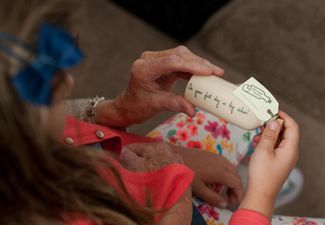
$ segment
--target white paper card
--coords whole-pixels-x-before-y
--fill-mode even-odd
[[[279,112],[279,104],[272,94],[261,84],[254,78],[252,77],[243,83],[237,88],[233,92],[239,99],[249,106],[249,107],[256,115],[259,120],[267,121],[273,117],[272,114],[275,115]]]

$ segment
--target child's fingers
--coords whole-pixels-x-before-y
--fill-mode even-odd
[[[259,142],[261,138],[261,134],[257,134],[259,135],[255,135],[253,138],[253,146],[256,147]]]
[[[288,164],[291,162],[292,168],[298,160],[299,154],[298,155],[299,149],[298,147],[299,143],[299,127],[298,125],[290,116],[283,112],[278,113],[282,119],[283,118],[285,122],[285,128],[283,132],[282,139],[278,147],[277,155],[281,158],[285,158]]]
[[[232,204],[240,203],[241,202],[241,198],[240,200],[236,195],[236,193],[231,190],[233,189],[228,189],[227,194],[229,202]]]
[[[273,152],[281,129],[282,125],[279,121],[275,120],[269,122],[266,127],[262,134],[261,138],[258,144],[256,149],[262,150],[265,151]]]
[[[281,118],[285,121],[284,125],[285,131],[284,129],[283,137],[286,141],[287,145],[294,147],[296,147],[298,146],[299,138],[299,127],[295,120],[287,114],[284,112],[280,111],[279,114],[280,118]]]
[[[199,187],[196,192],[195,194],[201,198],[203,200],[209,204],[216,206],[220,208],[225,208],[227,205],[227,201],[220,195],[207,186],[202,182],[200,182]]]
[[[220,179],[220,182],[228,188],[232,190],[239,200],[241,200],[242,199],[244,194],[244,190],[242,182],[240,177],[238,174],[234,174],[229,172],[227,172],[223,178],[222,182]]]

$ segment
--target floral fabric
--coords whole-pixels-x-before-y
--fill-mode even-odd
[[[252,138],[259,132],[259,128],[253,131],[246,131],[235,126],[222,119],[216,117],[206,112],[197,109],[197,113],[194,118],[190,118],[186,114],[180,113],[170,118],[148,133],[147,136],[163,141],[190,148],[195,148],[221,155],[228,159],[233,165],[237,166],[243,159],[252,154],[253,150],[252,143]],[[192,199],[194,206],[196,206],[208,225],[224,225],[228,223],[232,215],[232,211],[215,207],[208,204],[195,197]],[[325,225],[325,219],[317,219],[296,217],[278,216],[273,216],[272,220],[272,224],[281,225],[316,225],[320,224]]]
[[[147,136],[178,145],[191,148],[197,148],[217,154],[221,155],[228,159],[232,164],[237,166],[243,158],[251,153],[253,149],[251,143],[252,137],[258,133],[259,129],[252,131],[248,131],[240,129],[224,120],[216,117],[206,112],[197,110],[197,114],[194,118],[190,118],[185,114],[181,113],[177,114],[164,122],[147,134]]]
[[[248,131],[238,128],[224,120],[216,117],[206,112],[197,109],[197,113],[195,117],[191,118],[182,113],[177,114],[164,122],[147,134],[147,136],[178,145],[190,148],[195,148],[221,155],[228,159],[233,165],[237,166],[245,157],[250,155],[253,151],[252,142],[252,138],[259,132],[259,128],[253,131]],[[225,210],[213,207],[197,198],[193,196],[193,204],[196,206],[208,225],[218,225],[227,224],[233,212]],[[223,190],[219,185],[216,190]]]
[[[317,225],[325,225],[325,219],[315,218],[296,217],[282,216],[277,216],[277,215],[272,217],[272,224],[279,225]]]

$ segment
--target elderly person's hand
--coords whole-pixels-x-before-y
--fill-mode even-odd
[[[131,78],[127,89],[113,101],[106,101],[99,105],[96,114],[96,121],[101,124],[116,127],[124,127],[136,123],[140,123],[150,118],[161,111],[183,112],[192,117],[195,115],[195,109],[193,105],[187,101],[182,96],[172,93],[172,89],[178,79],[183,79],[188,80],[193,74],[202,76],[211,75],[222,76],[224,72],[222,69],[214,65],[207,60],[195,55],[184,46],[180,46],[176,48],[163,51],[151,52],[144,52],[139,59],[134,62],[131,69]]]
[[[122,150],[121,154],[120,159],[121,164],[126,168],[132,171],[139,172],[148,172],[157,170],[169,164],[175,163],[179,163],[183,164],[183,160],[181,156],[177,154],[172,150],[171,146],[166,143],[162,142],[156,142],[154,143],[137,143],[125,146]]]

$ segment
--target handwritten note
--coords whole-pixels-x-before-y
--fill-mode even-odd
[[[247,115],[250,111],[251,110],[247,107],[240,106],[236,105],[233,101],[228,101],[224,99],[217,95],[213,95],[213,94],[198,88],[193,88],[193,87],[192,83],[189,83],[187,87],[187,89],[195,96],[193,97],[197,99],[201,99],[204,101],[209,101],[209,102],[213,101],[213,103],[215,106],[215,108],[219,109],[222,107],[229,111],[230,114],[240,113],[241,114]]]

